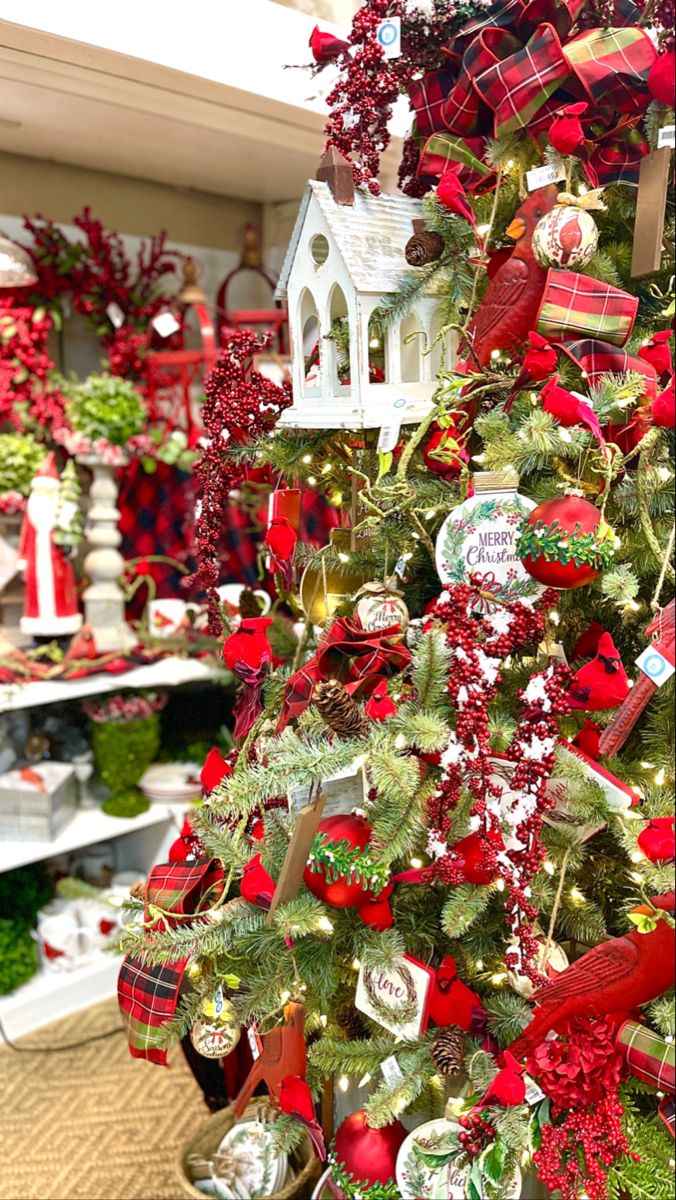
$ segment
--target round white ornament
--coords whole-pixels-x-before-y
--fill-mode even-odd
[[[212,999],[203,1005],[201,1016],[194,1022],[190,1032],[191,1042],[197,1052],[206,1058],[221,1058],[227,1056],[238,1044],[241,1034],[241,1028],[233,1006],[230,1001],[225,998],[219,985]]]
[[[532,249],[537,262],[544,267],[562,267],[571,268],[585,266],[590,262],[598,247],[599,235],[595,220],[590,212],[571,204],[557,205],[540,220],[534,230],[532,238]]]
[[[402,633],[406,630],[410,619],[408,610],[402,595],[391,582],[368,582],[357,593],[355,608],[355,613],[366,632],[378,632],[398,624]]]
[[[494,606],[488,596],[493,595],[496,603],[518,600],[533,602],[544,589],[527,572],[515,551],[523,521],[535,507],[535,502],[518,494],[518,476],[513,472],[494,473],[485,471],[474,476],[475,495],[451,511],[440,529],[436,545],[436,567],[442,583],[460,584],[468,582],[471,576],[480,576],[487,609]]]
[[[462,1150],[458,1150],[455,1145],[461,1126],[455,1122],[442,1117],[428,1122],[415,1129],[406,1139],[398,1152],[396,1170],[396,1181],[402,1200],[466,1200],[472,1164]],[[522,1188],[521,1172],[517,1170],[512,1185],[503,1193],[505,1200],[520,1200]],[[488,1183],[484,1180],[485,1188],[481,1195],[488,1196]]]

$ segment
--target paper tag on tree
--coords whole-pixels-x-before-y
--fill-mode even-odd
[[[361,966],[355,1000],[355,1007],[403,1040],[413,1040],[421,1035],[427,1027],[430,992],[434,976],[432,969],[408,955],[403,955],[392,966],[373,968]]]
[[[537,1104],[545,1098],[545,1094],[535,1081],[528,1075],[524,1075],[523,1079],[526,1086],[526,1093],[525,1098],[526,1102],[529,1106],[533,1106]]]
[[[377,27],[376,36],[378,43],[381,48],[386,59],[392,59],[401,56],[402,51],[401,44],[401,18],[398,16],[394,16],[381,21]]]
[[[157,314],[150,322],[160,337],[165,338],[169,337],[180,329],[180,324],[173,313],[167,310]]]
[[[255,1061],[261,1056],[263,1049],[261,1038],[256,1025],[253,1025],[248,1028],[247,1033],[249,1044],[254,1061]]]
[[[666,147],[672,149],[676,146],[676,126],[672,125],[661,127],[658,134],[658,148],[664,148]]]
[[[403,1080],[403,1073],[394,1054],[381,1063],[381,1071],[385,1080],[388,1085],[395,1085]]]
[[[531,192],[555,182],[565,179],[565,170],[561,164],[546,164],[543,166],[531,169],[526,174],[526,179],[528,191]]]
[[[655,646],[649,646],[635,660],[636,664],[658,689],[671,678],[676,668]]]
[[[114,328],[117,329],[121,328],[125,322],[125,314],[119,305],[114,300],[106,306],[106,313]]]
[[[380,453],[385,454],[393,452],[398,442],[403,417],[407,402],[405,398],[401,397],[393,401],[390,411],[384,423],[381,427],[377,448]]]

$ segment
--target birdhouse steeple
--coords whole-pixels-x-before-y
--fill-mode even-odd
[[[354,205],[355,191],[351,163],[333,146],[329,146],[320,162],[316,177],[318,181],[327,183],[335,202],[342,205]]]

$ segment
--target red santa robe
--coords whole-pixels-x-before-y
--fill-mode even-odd
[[[64,550],[54,539],[59,506],[60,482],[54,456],[50,453],[33,481],[21,530],[18,567],[24,571],[24,614],[20,623],[22,631],[28,634],[46,637],[68,635],[78,631],[83,623],[79,610],[73,567]]]

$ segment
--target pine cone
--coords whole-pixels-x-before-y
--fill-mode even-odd
[[[404,253],[407,263],[411,266],[418,267],[426,265],[439,259],[443,249],[443,240],[439,234],[423,228],[417,228],[406,244]],[[415,226],[420,226],[421,222],[415,222]]]
[[[346,1003],[337,1010],[335,1019],[338,1026],[347,1036],[351,1040],[366,1040],[370,1035],[369,1030],[356,1007],[352,1004]]]
[[[437,1068],[442,1076],[451,1077],[460,1073],[463,1068],[467,1038],[465,1031],[460,1026],[452,1025],[438,1031],[432,1043],[431,1050],[431,1056]]]
[[[325,723],[337,734],[342,737],[360,737],[367,735],[370,725],[369,721],[362,712],[358,704],[346,690],[343,684],[336,680],[326,680],[318,683],[313,690],[312,700]]]
[[[133,899],[143,901],[145,897],[146,884],[142,881],[138,881],[131,886],[130,891],[130,895]]]
[[[239,601],[239,609],[242,620],[243,619],[260,617],[262,612],[262,602],[252,589],[244,587],[240,594]]]

